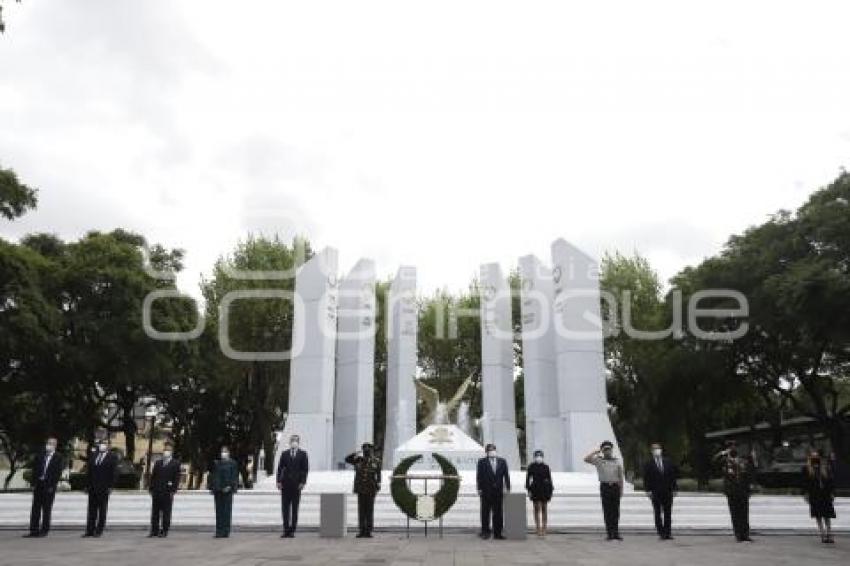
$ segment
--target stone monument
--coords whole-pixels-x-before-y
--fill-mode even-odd
[[[564,444],[564,472],[592,471],[591,467],[583,462],[583,457],[604,440],[616,441],[608,413],[599,284],[597,262],[562,238],[551,244],[554,302],[554,324],[556,368],[558,379],[559,406]]]
[[[527,462],[531,462],[535,450],[543,450],[552,471],[564,471],[564,441],[562,433],[559,405],[558,378],[554,353],[555,342],[552,317],[553,291],[552,271],[533,255],[521,257],[519,263],[521,279],[521,321],[524,385],[526,449]]]
[[[341,282],[339,288],[336,357],[336,376],[334,426],[333,469],[345,469],[344,457],[357,449],[365,442],[373,442],[374,386],[374,359],[376,328],[375,323],[376,306],[375,297],[375,263],[368,259],[361,259]]]
[[[416,302],[416,267],[402,266],[398,271],[390,287],[387,299],[387,356],[388,360],[386,391],[386,424],[382,465],[386,469],[392,469],[396,463],[395,456],[396,448],[416,435],[416,391],[414,382],[417,365],[417,336],[418,314]]]
[[[276,466],[282,448],[286,449],[289,436],[295,434],[300,435],[302,447],[309,452],[311,469],[318,470],[331,470],[332,466],[335,360],[337,321],[337,251],[332,248],[326,248],[299,268],[296,274],[295,289],[292,359],[290,369],[288,416],[282,434],[278,436],[279,440],[275,462]]]
[[[498,263],[481,264],[480,271],[480,308],[482,371],[482,400],[484,420],[483,433],[483,443],[494,443],[501,456],[505,458],[510,469],[519,469],[520,463],[516,423],[514,384],[513,331],[511,315],[511,292]]]

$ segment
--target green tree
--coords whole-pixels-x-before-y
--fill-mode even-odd
[[[730,239],[721,254],[705,261],[696,268],[684,270],[677,280],[692,290],[725,288],[738,290],[746,296],[749,306],[749,331],[740,339],[727,343],[714,344],[706,340],[698,341],[697,347],[715,349],[732,360],[735,373],[758,391],[763,402],[775,405],[778,399],[799,414],[812,416],[828,435],[834,449],[843,458],[850,456],[850,438],[846,425],[850,407],[847,382],[850,377],[850,223],[850,174],[844,172],[830,185],[816,192],[795,213],[781,211],[766,222]],[[731,313],[727,318],[701,322],[705,329],[718,331],[732,330],[745,321]],[[736,308],[735,301],[717,299],[704,301],[701,306]]]
[[[225,296],[232,291],[271,289],[294,292],[294,276],[281,279],[242,279],[233,277],[233,271],[294,271],[299,261],[309,259],[313,254],[307,240],[297,239],[289,246],[276,237],[251,237],[237,245],[232,254],[217,261],[211,278],[202,282],[201,289],[206,302],[206,329],[202,338],[205,363],[201,371],[206,377],[204,387],[207,398],[217,395],[222,398],[211,404],[218,412],[218,420],[204,411],[203,415],[213,417],[205,420],[205,434],[215,431],[216,438],[207,438],[205,442],[209,452],[222,443],[228,444],[239,462],[245,480],[247,458],[251,456],[257,462],[260,449],[270,456],[274,453],[273,431],[283,426],[284,413],[288,407],[288,382],[290,361],[247,361],[231,359],[222,352],[219,342],[220,309]],[[228,313],[229,322],[227,330],[231,347],[237,352],[277,352],[290,350],[292,341],[293,303],[289,298],[269,298],[232,301]],[[267,457],[266,471],[272,473],[273,458]]]
[[[0,214],[8,220],[12,220],[19,217],[29,210],[34,209],[37,205],[37,190],[29,187],[20,182],[16,174],[13,170],[0,167]],[[2,31],[2,19],[0,19],[0,31]]]

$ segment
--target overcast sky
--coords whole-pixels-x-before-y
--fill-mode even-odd
[[[527,252],[549,261],[549,242],[562,236],[596,255],[617,249],[646,255],[664,279],[718,251],[727,238],[781,208],[793,208],[850,164],[850,2],[822,2],[685,2],[460,2],[253,2],[96,0],[74,1],[25,0],[20,4],[4,1],[7,31],[0,39],[0,163],[40,190],[39,209],[16,222],[0,222],[0,236],[14,238],[31,231],[48,231],[73,239],[90,229],[129,228],[156,242],[188,251],[180,287],[196,295],[199,276],[249,232],[305,233],[317,247],[337,246],[343,272],[362,256],[375,258],[381,275],[391,275],[401,263],[417,265],[422,290],[463,288],[483,262],[499,261],[507,271]]]

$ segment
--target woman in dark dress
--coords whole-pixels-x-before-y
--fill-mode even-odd
[[[543,451],[537,449],[534,453],[534,461],[527,467],[526,489],[533,504],[534,508],[534,517],[537,535],[540,537],[545,537],[547,526],[547,505],[552,496],[553,491],[553,487],[550,469],[548,465],[544,463],[543,456]]]
[[[834,475],[830,462],[823,459],[817,451],[813,450],[810,454],[806,465],[802,471],[804,496],[809,505],[811,517],[815,518],[823,543],[834,543],[831,532],[831,520],[836,517],[833,501],[834,497]]]

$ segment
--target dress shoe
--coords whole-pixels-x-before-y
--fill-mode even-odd
[[[168,535],[167,531],[163,531],[158,534],[159,538],[166,538]]]
[[[498,535],[494,535],[493,538],[495,540],[505,540],[505,537],[501,534],[496,534]]]
[[[149,532],[149,535],[148,533],[147,538],[154,538],[159,536],[159,534],[154,532]]]
[[[483,532],[479,534],[479,537],[484,540],[486,540],[490,538],[491,534],[487,532]]]
[[[288,537],[287,533],[284,533],[280,535],[280,538],[288,538]]]
[[[615,533],[612,538],[619,541],[621,541],[624,539],[618,534],[620,533]]]
[[[38,533],[30,533],[23,535],[23,538],[37,538],[41,535]]]
[[[355,538],[364,538],[366,537],[365,533],[360,532],[360,533],[357,534]]]
[[[87,538],[92,537],[95,535],[92,533],[84,533],[81,538]]]

